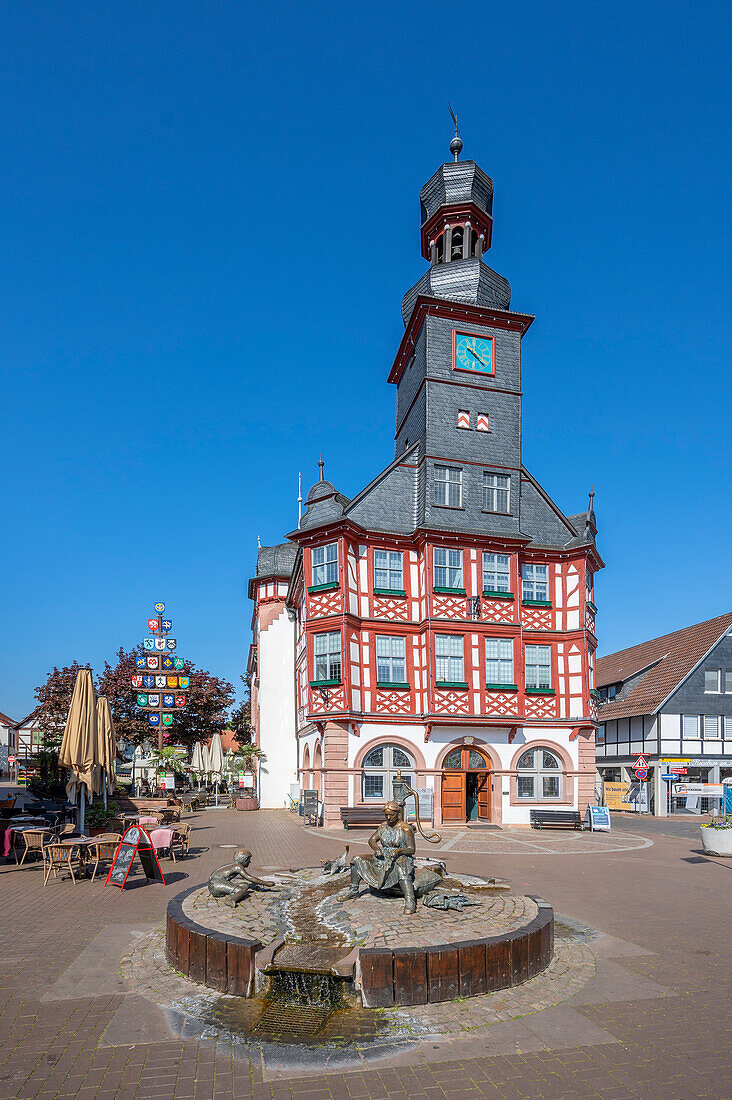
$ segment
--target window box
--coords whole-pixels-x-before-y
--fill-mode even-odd
[[[331,686],[336,686],[341,684],[341,679],[330,679],[328,680],[322,680],[310,681],[310,686],[314,688],[326,687]]]
[[[468,690],[468,686],[467,682],[458,682],[436,681],[436,687],[439,689],[449,689]]]
[[[406,691],[411,690],[411,684],[404,682],[377,681],[377,688],[381,689],[385,689]]]
[[[307,592],[312,593],[320,592],[337,589],[341,586],[338,581],[309,586]]]
[[[451,587],[433,586],[433,592],[439,594],[443,594],[466,595],[466,590],[463,588],[455,588]]]
[[[486,690],[491,691],[498,691],[517,692],[518,688],[516,684],[506,684],[486,683]]]
[[[373,591],[374,595],[406,598],[406,591],[402,589],[390,589],[374,587]]]
[[[593,614],[597,614],[597,608],[595,604],[590,600],[586,600],[587,607]]]
[[[522,602],[522,606],[533,607],[538,607],[551,608],[553,605],[551,601],[545,600],[523,599]]]
[[[526,694],[539,695],[555,695],[555,690],[550,688],[532,688],[528,687],[524,689]]]
[[[493,599],[499,599],[513,601],[514,597],[514,592],[509,592],[492,590],[488,589],[483,589],[483,597]]]

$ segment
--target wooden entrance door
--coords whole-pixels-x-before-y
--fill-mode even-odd
[[[442,781],[442,822],[464,822],[466,818],[466,778],[464,772],[443,772]]]
[[[470,819],[490,821],[490,798],[491,790],[489,762],[482,752],[473,746],[462,746],[450,751],[443,762],[442,785],[442,819],[444,823],[457,822],[465,822]]]

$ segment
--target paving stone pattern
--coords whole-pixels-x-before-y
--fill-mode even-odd
[[[0,1100],[44,1100],[101,1097],[110,1100],[307,1097],[311,1100],[346,1098],[511,1098],[588,1097],[604,1099],[730,1097],[732,1078],[729,951],[730,861],[704,858],[698,837],[671,837],[653,832],[653,846],[590,851],[567,839],[565,854],[540,834],[537,841],[552,850],[491,851],[493,839],[474,853],[447,850],[448,868],[507,879],[516,894],[538,893],[581,927],[602,930],[585,937],[595,959],[595,975],[564,1002],[480,1028],[476,1035],[434,1037],[431,1056],[410,1047],[389,1062],[377,1051],[361,1071],[341,1071],[337,1052],[326,1058],[315,1050],[309,1066],[295,1070],[278,1059],[276,1049],[248,1053],[227,1040],[182,1030],[177,1015],[135,992],[112,964],[115,940],[118,960],[146,935],[161,932],[167,899],[182,889],[204,883],[213,868],[228,858],[219,845],[235,843],[251,849],[260,868],[273,864],[299,866],[340,854],[343,842],[303,828],[287,811],[251,813],[209,811],[192,816],[194,856],[176,864],[163,860],[168,886],[147,885],[137,869],[123,894],[96,882],[53,881],[44,889],[39,865],[0,865]],[[98,947],[107,965],[95,974],[89,961]],[[351,834],[352,849],[361,851],[361,842]],[[645,840],[641,821],[633,835]],[[97,986],[94,995],[78,993]]]

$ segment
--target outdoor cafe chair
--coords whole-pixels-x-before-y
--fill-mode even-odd
[[[52,843],[44,846],[42,850],[44,865],[44,887],[53,871],[54,878],[58,877],[58,871],[64,869],[69,871],[72,881],[76,884],[76,879],[74,875],[74,865],[76,865],[77,871],[81,872],[81,857],[79,848],[74,846]]]
[[[21,867],[29,853],[36,853],[42,855],[48,832],[48,828],[25,828],[21,830],[14,831],[15,843],[15,851],[16,861]],[[23,849],[22,857],[18,861],[17,850],[21,846]]]
[[[16,799],[13,797],[8,799],[0,800],[0,814],[9,814],[14,808]]]
[[[190,823],[185,822],[174,825],[173,830],[173,835],[170,847],[170,852],[174,862],[176,861],[175,850],[176,847],[180,848],[181,856],[189,854],[191,826]]]
[[[99,863],[103,860],[113,861],[118,846],[121,839],[121,835],[117,833],[111,832],[109,833],[101,834],[94,838],[94,842],[89,847],[87,858],[88,863],[93,863],[93,869],[91,880],[93,883]]]

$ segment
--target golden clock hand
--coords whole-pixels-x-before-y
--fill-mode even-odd
[[[473,348],[468,345],[468,349],[473,356],[478,359],[479,362],[485,366],[485,361],[475,352]]]

